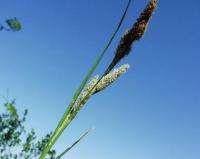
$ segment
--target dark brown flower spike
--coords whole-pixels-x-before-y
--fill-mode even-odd
[[[109,73],[114,67],[117,63],[127,55],[129,54],[131,50],[131,46],[133,43],[134,42],[140,39],[144,34],[147,29],[148,23],[152,15],[152,14],[156,8],[157,4],[157,0],[151,0],[147,5],[143,11],[140,15],[136,22],[134,24],[131,29],[126,32],[121,39],[116,51],[115,56],[112,61],[111,63],[105,72],[105,74],[104,75]]]

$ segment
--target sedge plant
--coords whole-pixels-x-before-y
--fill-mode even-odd
[[[141,39],[147,29],[149,21],[151,18],[153,13],[157,6],[157,0],[150,0],[136,21],[131,28],[127,31],[125,33],[120,40],[114,55],[113,59],[106,69],[104,73],[100,77],[97,75],[95,76],[88,82],[97,67],[117,34],[127,13],[129,7],[131,3],[131,0],[128,0],[127,5],[119,22],[116,29],[103,50],[93,65],[76,91],[73,97],[56,128],[51,136],[49,141],[45,147],[39,159],[45,159],[46,156],[66,128],[73,120],[89,99],[89,98],[103,90],[123,74],[130,68],[129,64],[125,64],[117,68],[114,67],[126,56],[131,52],[131,48],[133,43]],[[62,153],[56,157],[59,159],[64,156],[67,152],[81,140],[91,131],[89,130]]]

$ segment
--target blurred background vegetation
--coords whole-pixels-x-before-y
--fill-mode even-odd
[[[1,24],[0,25],[0,31],[4,31],[2,30],[9,31],[15,31],[13,32],[18,31],[20,31],[22,27],[21,23],[19,21],[15,16],[14,18],[8,19],[5,20],[5,25]]]
[[[46,135],[46,136],[39,140],[37,138],[36,133],[34,129],[27,131],[24,125],[25,121],[26,123],[26,118],[28,114],[28,110],[24,110],[23,114],[18,113],[14,99],[12,102],[8,102],[4,104],[5,110],[4,112],[0,114],[0,159],[33,159],[39,156],[43,150],[45,146],[49,140],[51,133]],[[48,154],[48,159],[55,159],[56,154],[55,150],[51,150]]]

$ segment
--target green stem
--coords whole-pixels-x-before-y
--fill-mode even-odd
[[[82,135],[81,136],[78,140],[76,140],[73,144],[68,147],[59,155],[58,154],[58,158],[57,156],[56,159],[60,159],[61,158],[70,150],[77,144],[87,135],[92,131],[95,129],[93,128],[92,128],[86,132]]]
[[[45,157],[48,153],[49,151],[55,143],[64,130],[69,124],[72,120],[66,120],[70,115],[70,113],[76,101],[86,84],[94,71],[102,59],[112,42],[120,28],[122,23],[124,19],[131,2],[131,0],[129,0],[126,8],[118,25],[115,31],[111,37],[107,44],[99,56],[94,64],[90,69],[88,73],[75,93],[68,107],[60,121],[58,125],[50,139],[50,140],[44,150],[39,159],[45,159]]]

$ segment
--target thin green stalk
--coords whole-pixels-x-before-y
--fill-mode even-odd
[[[95,129],[93,128],[90,129],[82,135],[81,136],[78,140],[76,140],[73,144],[68,147],[59,155],[58,154],[58,158],[57,156],[56,159],[60,159],[61,158],[70,150],[77,144],[87,135],[92,131]]]
[[[49,151],[55,143],[64,130],[69,124],[72,120],[65,120],[67,119],[65,118],[69,119],[68,118],[70,119],[69,115],[77,99],[88,81],[94,71],[102,59],[112,42],[120,28],[122,23],[124,19],[131,2],[131,0],[129,0],[126,8],[118,25],[115,31],[111,37],[107,44],[99,56],[94,64],[89,71],[85,78],[82,82],[81,84],[75,93],[68,107],[60,121],[58,125],[50,139],[47,145],[44,150],[39,159],[45,159],[45,157],[48,153]]]
[[[117,33],[124,19],[127,12],[129,5],[130,7],[131,0],[129,0],[127,6],[119,23],[114,33],[110,39],[106,46],[103,50],[94,64],[91,68],[90,70],[75,93],[68,107],[59,123],[56,129],[60,128],[58,127],[60,126],[67,115],[68,114],[70,113],[77,99],[85,86],[92,74],[103,57],[113,40]]]

